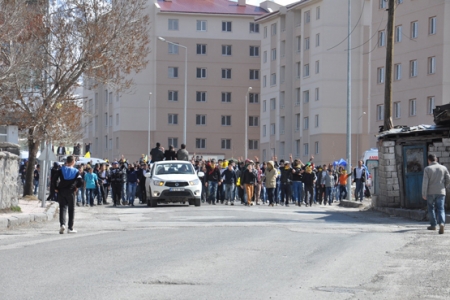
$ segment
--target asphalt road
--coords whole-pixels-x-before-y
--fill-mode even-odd
[[[447,234],[442,235],[425,230],[427,224],[391,217],[376,213],[336,207],[281,207],[204,205],[200,207],[172,206],[149,208],[145,206],[113,208],[109,207],[77,208],[75,226],[77,234],[59,234],[59,225],[56,221],[0,232],[0,299],[284,299],[450,299],[450,241]]]

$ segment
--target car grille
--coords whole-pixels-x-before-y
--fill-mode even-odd
[[[187,182],[167,182],[166,181],[165,186],[170,187],[182,187],[187,186],[190,184]]]
[[[189,197],[191,194],[189,192],[183,191],[172,191],[174,192],[169,191],[165,191],[161,196],[170,197]]]

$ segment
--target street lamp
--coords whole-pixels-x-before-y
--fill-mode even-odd
[[[184,115],[183,142],[186,146],[187,143],[186,139],[186,135],[187,121],[186,123],[187,117],[187,47],[183,45],[172,42],[167,40],[162,37],[158,37],[158,39],[162,41],[176,46],[181,47],[185,49],[185,64],[184,93]]]
[[[360,128],[358,128],[357,141],[357,152],[356,150],[357,156],[357,160],[361,159],[360,158],[359,147],[359,142]],[[358,127],[360,127],[360,120],[365,114],[366,116],[366,112],[362,112],[364,113],[359,117],[357,121],[358,121]]]
[[[247,159],[248,151],[248,97],[249,93],[252,89],[252,87],[249,87],[246,94],[245,99],[245,146],[244,159]]]
[[[149,96],[148,111],[148,142],[148,146],[147,155],[149,155],[150,151],[150,143],[151,133],[151,115],[150,117],[151,109],[151,102],[152,92],[149,92]]]

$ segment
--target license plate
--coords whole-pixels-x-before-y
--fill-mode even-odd
[[[170,191],[184,191],[184,188],[170,188]]]

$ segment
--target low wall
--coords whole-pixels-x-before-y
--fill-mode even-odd
[[[9,152],[0,152],[0,209],[7,209],[13,206],[18,206],[19,200],[19,170],[20,156],[13,154]]]

